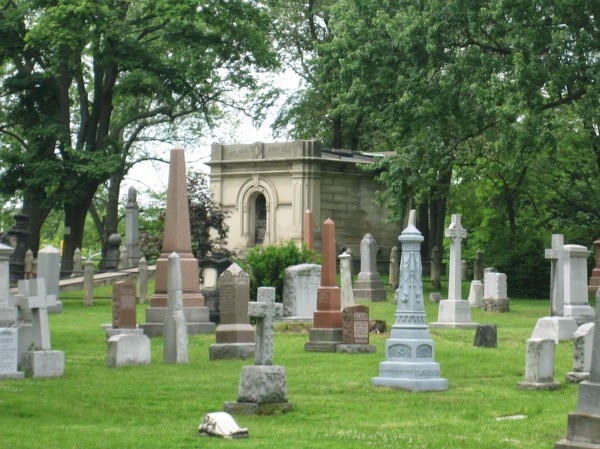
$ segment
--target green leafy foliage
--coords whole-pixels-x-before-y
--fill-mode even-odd
[[[306,246],[299,247],[294,241],[287,241],[289,242],[275,245],[258,246],[249,250],[244,259],[237,261],[245,271],[249,272],[250,278],[250,296],[251,300],[255,301],[258,287],[270,286],[276,288],[276,302],[282,302],[283,287],[285,276],[285,269],[290,266],[297,265],[303,263],[318,263],[318,258],[315,252],[306,248]]]

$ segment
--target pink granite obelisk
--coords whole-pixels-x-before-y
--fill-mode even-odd
[[[304,215],[303,241],[308,249],[313,250],[314,248],[314,219],[313,212],[309,209],[307,209]]]
[[[198,260],[194,257],[192,251],[184,149],[175,146],[171,151],[170,156],[169,174],[162,253],[156,263],[156,274],[155,291],[150,302],[150,306],[146,311],[146,323],[142,325],[145,334],[151,337],[162,335],[162,327],[167,306],[168,294],[167,282],[168,272],[168,258],[171,253],[176,252],[180,259],[184,313],[188,324],[188,334],[212,333],[215,328],[215,324],[209,322],[208,316],[209,312],[200,289]]]
[[[309,332],[309,340],[305,345],[305,350],[312,352],[335,352],[338,344],[342,342],[342,328],[341,293],[336,281],[336,259],[335,236],[335,223],[329,218],[323,223],[322,234],[322,256],[321,285],[317,291],[317,309],[314,313],[313,327]]]

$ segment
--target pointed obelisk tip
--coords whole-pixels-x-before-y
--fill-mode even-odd
[[[409,213],[408,224],[416,227],[416,210],[412,209]]]
[[[334,224],[333,220],[331,218],[327,218],[324,223],[325,224]]]
[[[307,209],[305,213],[308,214],[312,214],[312,210],[310,209],[311,208]]]
[[[183,151],[183,147],[179,144],[174,144],[171,149],[172,150],[178,150]]]

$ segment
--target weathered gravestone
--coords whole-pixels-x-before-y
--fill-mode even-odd
[[[227,413],[236,414],[250,414],[267,415],[275,413],[283,413],[291,410],[292,406],[288,399],[286,372],[283,366],[272,365],[273,361],[274,321],[276,317],[281,317],[282,313],[281,305],[275,303],[275,287],[258,287],[258,301],[249,304],[249,316],[256,319],[256,334],[255,365],[243,366],[238,391],[237,402],[226,402],[223,407]]]
[[[470,285],[470,290],[468,298],[468,301],[471,307],[482,307],[482,302],[484,295],[484,284],[479,280],[473,280]]]
[[[489,272],[484,275],[484,288],[483,297],[481,300],[481,309],[486,312],[508,312],[510,309],[510,301],[507,294],[507,277],[505,273]]]
[[[24,379],[24,373],[18,370],[18,361],[19,357],[18,348],[18,329],[14,327],[9,328],[5,327],[0,327],[0,379]]]
[[[33,342],[33,349],[24,353],[22,359],[22,371],[35,378],[60,377],[64,374],[64,352],[51,349],[50,332],[48,316],[48,307],[54,305],[56,301],[55,295],[46,295],[44,279],[38,278],[36,279],[19,281],[19,284],[27,283],[26,287],[21,286],[20,291],[28,291],[27,295],[17,294],[17,301],[20,308],[29,310],[31,314],[31,330]]]
[[[225,412],[214,412],[205,415],[203,421],[199,427],[198,431],[200,435],[213,436],[228,439],[248,438],[248,428],[240,428],[231,415]]]
[[[495,324],[490,324],[486,325],[478,325],[475,335],[473,345],[479,347],[497,347],[497,328]]]
[[[148,265],[146,259],[142,256],[138,263],[138,276],[137,280],[138,290],[138,299],[140,304],[145,304],[148,299],[148,279],[149,281]]]
[[[305,350],[311,352],[335,352],[337,344],[342,343],[342,327],[341,296],[340,288],[336,284],[335,223],[329,218],[324,223],[322,229],[322,259],[321,284],[317,292],[317,311],[314,312],[313,325],[309,332],[309,340],[305,345]]]
[[[49,295],[53,295],[57,299],[55,304],[47,309],[49,313],[61,313],[63,309],[63,305],[61,301],[58,300],[61,263],[61,257],[59,249],[49,245],[38,251],[37,264],[37,273],[36,277],[45,279],[46,293]]]
[[[163,362],[170,363],[184,364],[188,363],[188,331],[186,319],[183,310],[182,274],[179,255],[174,252],[168,257],[168,300],[163,329],[164,342],[163,353]]]
[[[120,246],[122,241],[122,237],[118,233],[114,233],[109,236],[107,242],[107,248],[106,255],[103,268],[105,270],[117,270],[121,261],[121,253]]]
[[[128,190],[128,196],[125,208],[126,212],[125,223],[125,250],[124,252],[127,256],[122,265],[123,268],[137,267],[142,254],[139,244],[139,210],[137,202],[137,191],[132,185]]]
[[[140,334],[144,332],[137,327],[136,318],[136,305],[137,301],[135,284],[130,281],[118,281],[113,284],[112,295],[112,299],[113,313],[111,326],[105,326],[106,339],[110,339],[112,336],[126,333],[131,334],[135,333]]]
[[[585,323],[579,327],[573,336],[573,371],[566,373],[566,382],[577,383],[588,379],[591,365],[591,358],[592,354],[594,330],[595,324],[593,323]]]
[[[484,268],[483,253],[481,249],[477,249],[474,261],[474,265],[473,280],[479,281],[483,281],[484,272]]]
[[[219,283],[220,323],[216,330],[216,344],[210,345],[209,350],[209,360],[226,359],[245,359],[254,357],[255,349],[255,332],[249,322],[248,313],[250,290],[250,281],[248,276],[238,264],[234,263],[227,268],[220,276]]]
[[[321,269],[321,265],[305,263],[288,267],[285,270],[285,274],[283,290],[283,309],[284,317],[288,320],[311,320],[315,311],[317,310],[317,291],[320,285]]]
[[[588,303],[587,276],[587,260],[589,252],[584,246],[578,245],[565,245],[566,258],[564,268],[564,311],[565,317],[571,317],[575,319],[578,325],[594,320],[594,310]]]
[[[362,305],[352,305],[344,308],[342,312],[343,316],[342,333],[342,343],[338,344],[336,350],[337,352],[354,354],[357,353],[371,353],[376,351],[376,346],[369,344],[369,307]]]
[[[201,293],[204,297],[205,303],[209,310],[209,317],[211,322],[218,323],[220,322],[220,310],[219,285],[218,287],[219,279],[218,269],[213,266],[203,267],[202,273],[203,281],[201,288]]]
[[[107,358],[107,365],[109,368],[135,365],[148,365],[151,361],[151,347],[149,338],[140,333],[138,334],[118,334],[110,337],[108,341]]]
[[[452,214],[451,223],[445,231],[445,236],[450,239],[449,275],[448,286],[448,298],[439,302],[438,321],[430,324],[431,327],[456,329],[477,327],[477,323],[471,322],[471,316],[470,303],[462,298],[461,267],[461,242],[466,236],[466,230],[462,227],[460,214]]]
[[[84,295],[83,302],[84,306],[94,306],[94,265],[90,256],[86,262],[84,266],[84,272],[83,276],[84,280]]]
[[[361,268],[354,286],[354,298],[372,301],[386,301],[386,292],[377,270],[377,255],[378,249],[376,241],[370,233],[366,233],[360,244]]]
[[[568,417],[568,428],[566,438],[556,443],[555,449],[567,449],[571,448],[582,449],[600,449],[600,332],[595,332],[594,334],[589,379],[579,384],[579,390],[577,412],[570,413]],[[596,330],[600,325],[600,301],[596,301],[595,324]],[[595,299],[600,299],[598,294]]]
[[[351,271],[352,255],[351,250],[347,248],[341,255],[337,256],[340,261],[340,280],[341,302],[342,309],[346,307],[354,305],[355,303],[352,285],[352,275]]]
[[[13,252],[13,248],[7,245],[0,243],[0,326],[8,326],[14,324],[17,319],[17,310],[10,302],[10,259]]]
[[[422,271],[420,251],[420,246],[424,238],[415,226],[415,210],[410,212],[409,224],[398,238],[402,245],[402,250],[400,276],[400,286],[396,293],[397,297],[397,307],[395,315],[395,321],[392,327],[390,336],[385,345],[385,352],[386,360],[379,365],[379,376],[371,379],[372,385],[415,391],[439,391],[448,389],[448,381],[440,377],[439,364],[434,361],[434,341],[430,338],[426,318],[422,282]]]
[[[555,342],[551,339],[535,339],[531,338],[527,340],[526,347],[525,381],[518,383],[518,388],[528,390],[553,390],[559,388],[559,383],[554,381]]]

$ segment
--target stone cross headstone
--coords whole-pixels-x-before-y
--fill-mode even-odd
[[[146,259],[142,256],[138,263],[138,296],[140,304],[145,304],[148,299],[148,265]]]
[[[90,256],[86,262],[84,268],[84,276],[83,274],[84,282],[84,295],[83,302],[84,306],[94,306],[94,265]]]
[[[589,379],[580,383],[579,384],[578,400],[577,411],[568,415],[568,429],[566,438],[556,443],[555,449],[582,448],[596,448],[600,447],[600,332],[594,332]],[[598,329],[600,325],[600,295],[596,293],[596,307],[594,323],[595,328]]]
[[[363,299],[371,301],[385,301],[387,296],[379,275],[377,268],[377,255],[378,249],[376,241],[369,232],[363,238],[360,245],[361,268],[354,286],[354,297],[358,299]]]
[[[437,322],[431,323],[429,327],[436,328],[477,328],[477,323],[471,323],[471,307],[469,301],[462,300],[461,251],[461,245],[462,239],[466,238],[466,230],[462,227],[460,214],[452,214],[451,223],[444,233],[450,240],[449,274],[448,287],[448,299],[440,300]]]
[[[397,301],[395,320],[390,333],[390,337],[385,344],[385,354],[386,360],[379,364],[379,376],[371,379],[372,385],[415,391],[439,391],[448,389],[448,381],[440,377],[439,364],[434,361],[434,341],[430,338],[427,324],[423,294],[420,246],[424,239],[414,224],[415,211],[411,211],[409,224],[398,238],[402,245],[402,253],[400,265],[400,286],[396,293]]]
[[[564,316],[564,266],[566,255],[564,248],[564,236],[561,234],[552,234],[551,248],[545,250],[545,258],[551,260],[551,274],[550,289],[551,311],[551,316]]]
[[[249,304],[249,316],[256,319],[256,338],[255,365],[243,366],[238,391],[237,402],[226,402],[223,407],[227,413],[256,414],[266,415],[276,413],[283,413],[291,410],[292,404],[288,402],[288,397],[286,372],[284,367],[273,365],[273,350],[274,330],[273,325],[275,318],[282,316],[282,309],[281,304],[275,304],[275,287],[259,287],[257,292],[258,300]]]
[[[341,343],[342,335],[341,291],[337,285],[336,266],[335,233],[335,224],[329,217],[324,223],[322,229],[322,254],[321,285],[317,291],[317,309],[313,315],[313,327],[309,332],[309,340],[305,345],[305,351],[324,352],[335,352],[337,344]]]
[[[168,301],[163,330],[164,334],[163,361],[166,363],[174,363],[183,364],[188,363],[188,339],[187,324],[183,309],[182,277],[179,254],[173,252],[168,259]]]
[[[527,340],[526,349],[525,381],[518,383],[518,388],[529,390],[553,390],[559,387],[559,383],[554,381],[554,370],[555,344],[553,340],[549,339],[535,339],[531,338]]]
[[[462,296],[461,273],[460,274],[461,260],[461,243],[464,238],[466,238],[466,231],[461,224],[461,214],[452,214],[451,223],[445,231],[445,236],[450,239],[449,273],[448,299],[453,300],[461,300]]]
[[[46,291],[48,295],[53,295],[55,298],[59,298],[59,286],[61,266],[61,258],[59,249],[49,245],[38,251],[37,277],[45,279]],[[58,313],[62,312],[62,303],[57,301],[49,310],[52,313]]]
[[[128,190],[128,199],[125,208],[126,212],[125,227],[125,251],[127,255],[123,268],[136,267],[142,255],[138,242],[139,238],[139,213],[137,201],[137,191],[132,185]]]
[[[53,295],[47,295],[45,283],[41,277],[26,281],[19,281],[19,284],[28,283],[28,288],[21,288],[21,291],[26,290],[29,294],[26,296],[20,296],[19,301],[19,307],[31,310],[33,339],[36,350],[51,350],[49,321],[48,316],[48,307],[53,306],[57,298]]]
[[[342,309],[355,304],[352,283],[351,263],[352,259],[352,254],[350,249],[346,249],[341,255],[337,256],[340,261],[340,273],[341,305]]]
[[[389,278],[389,283],[394,291],[398,288],[399,270],[399,252],[397,246],[393,246],[390,252]]]
[[[220,323],[216,330],[216,344],[210,345],[209,350],[209,356],[210,360],[221,359],[245,359],[254,356],[255,342],[255,333],[249,322],[248,312],[250,293],[250,279],[246,272],[237,264],[233,263],[220,275],[219,283]]]
[[[586,247],[579,245],[564,245],[565,256],[564,271],[564,316],[574,318],[578,325],[594,320],[594,310],[588,303],[587,278],[587,260],[589,253]]]
[[[314,219],[313,212],[309,209],[305,212],[304,217],[303,241],[307,248],[311,250],[314,249]]]
[[[256,336],[255,359],[255,365],[273,365],[273,359],[274,323],[276,318],[282,317],[282,305],[275,303],[275,289],[271,287],[259,287],[257,293],[257,301],[249,303],[249,308],[248,315],[256,320]]]
[[[112,325],[113,329],[136,329],[136,294],[135,283],[128,281],[118,281],[113,284],[113,289],[112,293],[113,299],[113,314]]]

